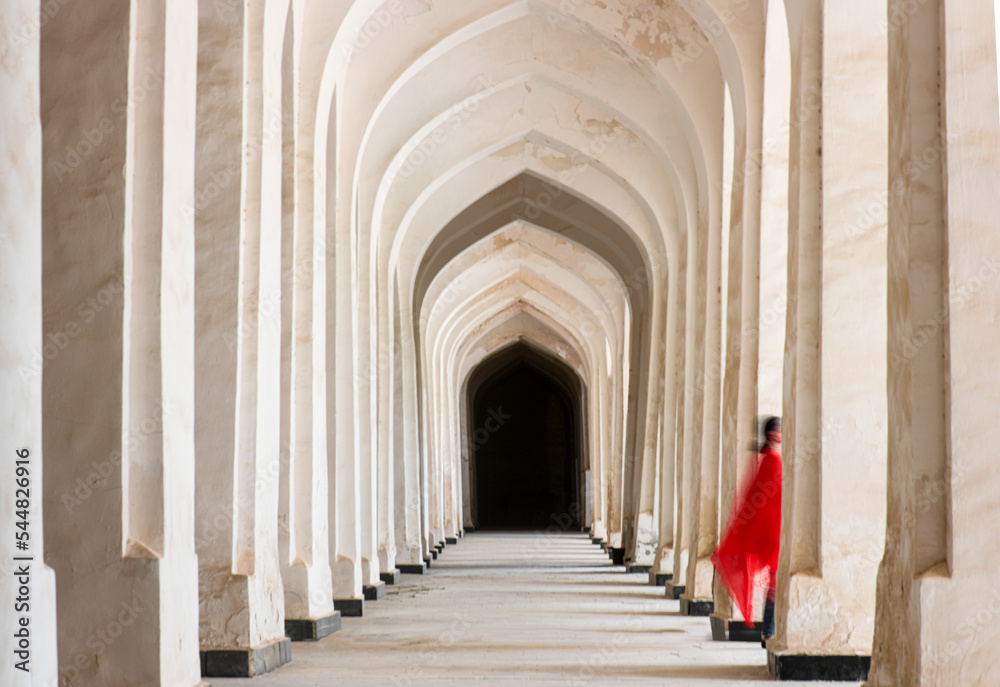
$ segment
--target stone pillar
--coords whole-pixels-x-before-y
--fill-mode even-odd
[[[679,416],[678,441],[679,451],[677,477],[678,484],[675,525],[675,553],[672,585],[667,588],[667,597],[678,598],[686,591],[689,570],[688,561],[691,555],[697,556],[697,551],[692,551],[692,547],[697,545],[693,538],[694,532],[691,528],[694,507],[698,505],[700,497],[693,473],[700,469],[704,386],[703,382],[704,364],[704,343],[708,219],[705,215],[687,238],[687,267],[684,380],[683,417]]]
[[[710,558],[718,539],[718,507],[720,439],[721,349],[721,219],[717,206],[709,215],[707,235],[699,240],[703,250],[704,279],[699,289],[703,305],[703,330],[698,331],[700,355],[696,362],[694,382],[696,386],[690,468],[688,478],[690,486],[686,528],[689,533],[689,556],[685,578],[685,590],[680,599],[681,613],[691,615],[709,615],[712,610],[712,587],[714,570]],[[720,188],[716,187],[710,205],[714,207],[721,196]]]
[[[326,323],[324,271],[327,252],[325,231],[316,231],[314,221],[296,222],[295,207],[296,190],[295,159],[297,141],[293,102],[296,95],[295,78],[299,70],[294,54],[295,31],[289,11],[282,43],[282,59],[275,51],[273,27],[266,27],[269,46],[266,68],[282,62],[281,87],[283,112],[279,119],[275,102],[265,121],[279,121],[283,146],[282,157],[265,148],[265,169],[269,175],[280,169],[283,203],[283,288],[281,298],[283,326],[283,380],[282,391],[283,445],[288,447],[283,465],[279,512],[281,525],[280,548],[284,589],[286,634],[293,640],[318,640],[340,628],[340,614],[334,609],[330,555],[329,491],[326,414],[327,375],[325,361]]]
[[[767,20],[758,13],[764,8],[749,6],[743,12],[743,22],[734,23],[730,30],[741,56],[740,71],[733,83],[733,144],[732,177],[724,186],[731,194],[729,220],[726,331],[721,433],[719,508],[719,530],[725,528],[737,496],[743,489],[755,466],[755,446],[761,337],[769,335],[777,344],[764,358],[781,358],[783,338],[776,338],[771,332],[777,318],[760,320],[760,298],[762,285],[776,281],[771,271],[785,270],[783,259],[775,269],[770,254],[780,251],[774,245],[774,237],[787,231],[785,222],[779,218],[770,218],[767,227],[762,222],[762,195],[764,164],[772,162],[771,153],[780,143],[779,121],[787,121],[787,95],[783,111],[775,112],[773,106],[764,106],[766,88],[775,94],[788,87],[787,78],[765,85],[765,69],[789,55],[774,51],[770,43],[780,40],[787,44],[787,26],[783,17],[783,2],[767,4]],[[741,625],[733,626],[731,621],[744,621],[717,576],[713,584],[714,612],[712,617],[713,637],[727,639],[725,629],[746,629]],[[769,274],[762,271],[762,253],[767,250]],[[780,377],[778,388],[776,412],[780,412]],[[776,182],[787,186],[787,166],[785,176]],[[767,33],[761,32],[760,25],[766,23]]]
[[[380,579],[378,548],[378,474],[377,470],[378,452],[378,409],[373,400],[380,376],[387,373],[377,349],[372,356],[372,346],[378,346],[378,341],[372,339],[372,332],[379,333],[373,323],[371,302],[375,297],[371,267],[371,230],[362,231],[353,223],[350,231],[356,235],[352,240],[356,245],[357,255],[365,258],[351,261],[355,305],[353,312],[355,364],[355,394],[354,405],[356,414],[358,486],[357,499],[362,581],[365,596],[373,601],[384,596],[384,584]]]
[[[686,241],[678,241],[676,260],[672,260],[668,280],[668,296],[670,300],[668,315],[667,348],[665,373],[668,377],[665,384],[661,423],[660,455],[659,526],[658,552],[653,566],[650,571],[650,583],[657,586],[665,586],[672,582],[675,552],[675,515],[679,476],[678,447],[682,446],[678,432],[678,418],[683,417],[684,379],[684,365],[680,352],[683,343],[685,320],[685,285],[686,263],[681,257]]]
[[[379,312],[379,338],[381,374],[378,389],[378,416],[381,420],[376,428],[378,505],[377,534],[380,580],[388,584],[396,584],[399,580],[399,571],[396,565],[397,537],[396,524],[397,500],[400,507],[405,507],[405,498],[398,498],[396,486],[397,456],[403,440],[403,428],[400,415],[402,403],[399,358],[396,353],[398,342],[390,321],[396,313]]]
[[[325,194],[328,240],[330,245],[335,246],[335,263],[329,283],[328,370],[334,371],[328,397],[328,435],[336,438],[331,461],[331,498],[336,510],[331,517],[334,524],[332,561],[335,605],[345,616],[357,616],[363,614],[363,584],[361,527],[362,489],[359,458],[359,442],[356,434],[358,419],[355,415],[356,394],[355,387],[359,384],[354,349],[357,344],[354,335],[356,313],[354,291],[353,264],[357,262],[356,246],[352,238],[350,203],[337,204],[336,198],[350,199],[353,193],[346,189],[339,195],[335,186],[339,182],[336,96],[327,117],[317,122],[315,127],[326,129],[321,138],[317,131],[317,140],[327,141],[326,181],[318,181],[317,192]]]
[[[630,560],[629,571],[648,572],[657,561],[659,530],[659,502],[657,495],[661,466],[659,452],[659,422],[661,417],[664,392],[663,376],[668,334],[665,302],[667,298],[660,290],[652,296],[646,387],[646,407],[638,410],[643,419],[638,421],[634,447],[635,465],[631,488],[635,495],[631,503],[631,538],[626,543],[626,560]],[[667,275],[663,274],[668,259],[661,255],[653,255],[648,280],[642,280],[643,287],[665,281]]]
[[[759,250],[759,290],[757,324],[756,412],[758,416],[780,415],[782,410],[785,322],[787,310],[787,265],[790,107],[790,62],[788,28],[784,2],[767,4],[766,34],[764,52],[762,135],[757,156],[751,155],[747,175],[760,175]]]
[[[886,20],[890,47],[890,101],[889,270],[889,487],[885,553],[880,570],[871,687],[905,684],[924,687],[992,682],[998,661],[996,618],[1000,610],[1000,586],[996,577],[1000,556],[990,519],[1000,510],[995,481],[995,404],[997,304],[1000,299],[1000,251],[994,211],[1000,153],[993,4],[937,0],[913,8],[904,2],[891,2]]]
[[[196,56],[196,7],[192,1],[61,4],[42,27],[41,98],[45,168],[43,187],[43,305],[45,334],[57,348],[43,365],[44,454],[61,457],[49,465],[44,486],[45,501],[55,505],[46,522],[46,550],[56,574],[61,679],[76,685],[136,684],[193,686],[200,681],[197,651],[197,561],[194,548],[193,325],[194,235],[192,225]]]
[[[280,480],[280,315],[280,279],[281,243],[279,206],[274,195],[262,196],[265,154],[271,162],[267,168],[280,172],[280,116],[275,132],[264,113],[274,114],[274,89],[264,98],[264,3],[230,4],[221,12],[217,4],[205,2],[200,8],[199,27],[196,200],[194,207],[197,232],[196,348],[193,367],[196,371],[197,539],[199,557],[202,669],[206,676],[254,676],[289,662],[290,650],[284,627],[284,609],[278,553],[278,491]],[[269,178],[268,189],[281,183]]]
[[[0,459],[0,530],[5,538],[0,566],[0,621],[2,625],[0,683],[13,687],[56,686],[58,679],[55,575],[45,563],[43,511],[42,367],[47,355],[55,355],[63,338],[53,341],[42,338],[42,133],[39,105],[39,52],[41,15],[38,3],[7,3],[0,7],[0,35],[5,36],[7,57],[0,66],[0,159],[8,161],[0,191],[0,292],[5,300],[0,312],[0,377]],[[62,504],[52,504],[49,509],[62,509]]]
[[[792,79],[789,206],[789,264],[784,416],[783,522],[776,609],[777,636],[768,643],[770,669],[779,679],[864,679],[872,646],[877,561],[868,552],[883,545],[885,532],[887,406],[886,401],[886,233],[884,217],[873,221],[863,233],[849,229],[885,197],[888,177],[886,116],[887,90],[886,71],[887,39],[878,25],[885,13],[885,3],[852,1],[838,4],[812,2],[788,6],[792,61]]]
[[[414,342],[412,318],[404,319],[398,313],[402,307],[395,292],[392,298],[394,305],[393,325],[397,343],[394,349],[395,369],[394,387],[393,423],[399,425],[401,436],[399,443],[394,442],[393,446],[395,478],[395,525],[397,565],[400,571],[420,574],[425,571],[422,517],[423,512],[421,454],[418,438],[418,428],[416,354]],[[404,308],[403,313],[410,312]]]

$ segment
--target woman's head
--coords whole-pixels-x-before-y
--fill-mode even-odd
[[[776,416],[771,416],[765,421],[763,430],[765,443],[774,447],[780,446],[782,441],[781,432],[781,418]]]

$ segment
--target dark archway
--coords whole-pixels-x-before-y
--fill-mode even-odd
[[[472,457],[473,519],[479,529],[546,529],[554,524],[563,529],[581,528],[582,390],[576,375],[561,362],[523,343],[519,343],[502,351],[481,365],[470,381],[469,390],[470,414],[469,443]]]

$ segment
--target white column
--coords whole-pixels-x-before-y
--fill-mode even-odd
[[[675,550],[675,513],[679,474],[677,456],[678,441],[677,418],[683,415],[684,375],[683,359],[680,353],[682,347],[685,317],[684,309],[685,261],[679,257],[671,261],[668,276],[668,296],[670,303],[668,314],[667,348],[665,372],[668,376],[665,384],[661,423],[660,459],[659,522],[658,552],[651,573],[651,581],[656,581],[656,575],[673,575]],[[683,250],[684,242],[678,242],[678,252]]]
[[[215,651],[238,651],[268,656],[271,667],[287,662],[282,585],[278,552],[278,492],[280,481],[280,336],[278,307],[268,307],[280,297],[281,242],[276,195],[263,197],[264,157],[274,161],[267,169],[279,171],[280,125],[265,121],[264,112],[273,112],[275,93],[264,85],[264,2],[228,6],[226,12],[203,5],[200,17],[198,133],[195,217],[197,231],[196,390],[197,511],[202,651],[207,654],[208,675],[221,675],[214,665]],[[279,184],[269,180],[267,190]]]
[[[315,623],[334,614],[330,560],[328,469],[326,412],[327,375],[325,362],[326,322],[324,282],[327,249],[325,231],[316,231],[314,221],[295,222],[297,187],[295,174],[296,132],[294,116],[295,81],[300,69],[295,58],[295,32],[290,11],[281,44],[277,46],[272,26],[267,27],[268,58],[264,67],[270,70],[282,63],[281,88],[283,108],[271,98],[264,122],[280,130],[284,151],[265,149],[265,174],[273,175],[267,185],[282,183],[284,206],[283,223],[286,259],[282,304],[287,364],[287,399],[281,398],[287,405],[287,465],[283,465],[283,478],[280,508],[282,563],[286,624],[291,638],[318,638],[335,627],[331,622]],[[278,222],[266,205],[265,225]]]
[[[360,469],[356,387],[359,381],[354,351],[357,344],[355,333],[357,318],[353,266],[357,259],[357,246],[352,226],[349,198],[353,195],[348,186],[339,194],[335,192],[337,182],[343,184],[335,152],[338,148],[337,105],[335,94],[329,120],[316,122],[316,126],[325,128],[327,132],[324,136],[328,146],[326,176],[316,191],[326,194],[328,243],[335,246],[335,267],[328,291],[332,301],[328,309],[331,321],[327,332],[333,331],[335,337],[327,351],[334,356],[327,364],[329,370],[335,371],[328,406],[329,423],[328,430],[336,439],[331,462],[332,501],[335,505],[335,546],[332,558],[335,600],[362,599],[364,581],[362,567],[361,510],[363,502]],[[339,206],[335,201],[338,197],[345,200]]]
[[[0,485],[0,532],[5,539],[0,560],[0,653],[4,658],[0,670],[0,683],[13,687],[52,686],[57,685],[56,584],[53,570],[44,564],[42,417],[42,387],[41,364],[45,344],[58,347],[57,343],[42,339],[42,136],[39,106],[39,45],[41,16],[38,3],[6,3],[0,6],[0,24],[6,28],[7,59],[0,63],[0,159],[21,163],[4,167],[4,182],[0,187],[0,294],[4,294],[0,315],[0,385]]]
[[[994,442],[998,441],[993,384],[999,370],[994,352],[997,329],[995,312],[1000,296],[1000,251],[994,211],[1000,153],[993,2],[939,1],[924,3],[914,10],[904,2],[891,2],[886,20],[890,45],[890,90],[901,95],[891,101],[889,215],[889,483],[886,546],[880,570],[871,687],[906,684],[918,687],[990,683],[999,657],[994,619],[1000,608],[996,573],[1000,552],[992,528],[982,525],[1000,510],[995,481]]]
[[[792,56],[792,132],[790,154],[789,288],[785,376],[782,551],[778,570],[777,635],[768,645],[771,668],[784,679],[796,679],[791,656],[803,657],[823,674],[836,669],[840,679],[858,679],[872,645],[877,561],[867,555],[872,547],[881,548],[885,534],[886,447],[887,432],[886,371],[887,313],[886,226],[884,216],[861,233],[848,229],[885,196],[887,187],[887,39],[878,23],[885,13],[885,3],[853,1],[835,4],[815,2],[789,8]]]
[[[46,476],[46,500],[56,505],[47,521],[48,549],[57,580],[61,679],[79,685],[127,684],[192,685],[199,683],[197,619],[197,562],[194,549],[193,326],[194,237],[193,233],[195,77],[196,3],[180,0],[170,2],[65,4],[43,27],[42,100],[44,148],[47,159],[43,188],[44,324],[47,335],[66,344],[44,364],[45,453],[62,456]],[[82,50],[67,52],[64,46],[76,42]],[[95,552],[101,552],[102,565],[93,565]]]

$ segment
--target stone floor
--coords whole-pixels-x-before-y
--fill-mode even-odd
[[[364,618],[345,618],[342,630],[316,643],[294,643],[292,664],[252,681],[253,687],[374,686],[398,687],[479,684],[592,686],[630,685],[739,687],[769,681],[764,650],[759,645],[711,641],[708,618],[679,616],[678,602],[664,598],[663,589],[650,586],[645,574],[626,574],[583,534],[531,534],[475,533],[448,547],[424,576],[404,575],[402,584],[389,588],[385,599],[366,603]],[[248,686],[246,680],[211,678],[214,687]]]

